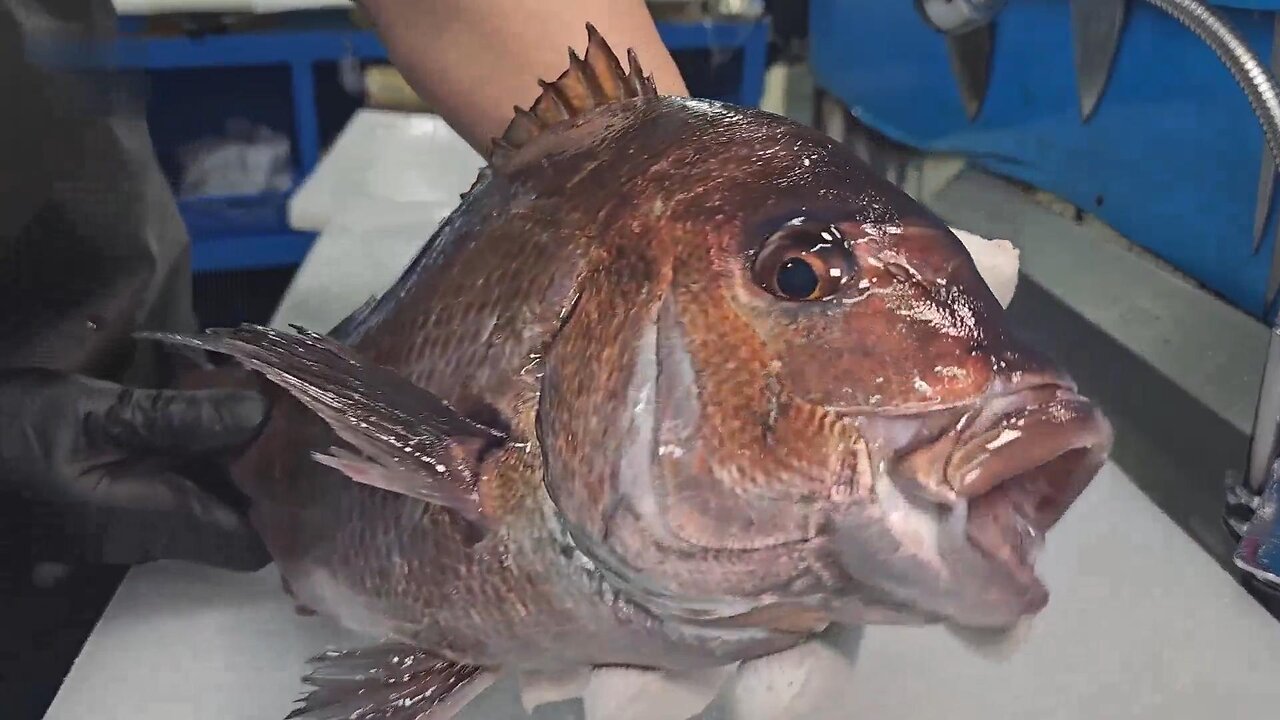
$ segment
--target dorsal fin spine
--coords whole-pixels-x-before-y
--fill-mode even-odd
[[[569,67],[553,82],[538,80],[541,93],[528,109],[515,108],[512,119],[501,137],[493,139],[488,157],[490,166],[501,173],[520,150],[534,141],[550,127],[618,101],[644,97],[657,97],[657,92],[652,76],[645,75],[634,50],[629,49],[627,55],[629,72],[624,71],[620,60],[593,25],[587,23],[588,43],[585,57],[579,57],[575,50],[569,49]]]
[[[638,95],[644,95],[647,89],[655,94],[654,82],[652,76],[645,76],[637,55],[634,49],[629,49],[627,54],[628,58],[629,72],[627,79],[631,87],[631,91]]]
[[[562,110],[566,118],[575,116],[579,111],[558,81],[553,83],[548,83],[545,81],[540,81],[540,86],[545,93],[554,99],[556,103]]]
[[[507,135],[515,142],[526,142],[540,131],[541,123],[537,117],[524,108],[514,107],[514,117],[508,129]]]
[[[544,87],[543,91],[531,107],[531,111],[539,120],[541,126],[549,126],[566,119],[570,116],[568,109],[554,92],[550,92]]]
[[[606,94],[595,68],[591,67],[570,48],[569,53],[571,66],[576,74],[580,76],[585,87],[590,104],[586,109],[604,104],[610,101],[610,97]]]

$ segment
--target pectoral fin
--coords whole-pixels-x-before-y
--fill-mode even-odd
[[[359,360],[350,349],[333,340],[296,327],[296,334],[245,324],[239,328],[212,330],[195,337],[173,334],[148,334],[144,337],[230,355],[249,368],[259,372],[313,410],[342,438],[362,454],[334,447],[329,454],[316,454],[317,461],[340,470],[357,482],[447,506],[478,522],[482,517],[477,488],[477,468],[482,452],[505,439],[501,433],[465,418],[443,400],[389,369]]]
[[[455,482],[424,482],[421,473],[415,470],[393,467],[363,457],[339,447],[332,447],[327,454],[317,452],[312,454],[313,458],[322,464],[338,470],[357,482],[453,508],[472,521],[483,524],[483,519],[474,493],[465,492],[466,488]]]

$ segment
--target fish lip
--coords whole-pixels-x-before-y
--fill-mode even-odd
[[[996,491],[1017,500],[1015,511],[1041,535],[1059,521],[1066,510],[1092,480],[1110,452],[1114,439],[1113,428],[1097,406],[1065,383],[1042,383],[990,399],[964,431],[947,461],[945,479],[958,498],[976,501]]]

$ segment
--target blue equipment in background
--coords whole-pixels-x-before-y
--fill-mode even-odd
[[[990,76],[982,102],[972,122],[953,72],[947,37],[925,22],[918,7],[908,0],[811,0],[810,45],[812,67],[819,88],[842,101],[860,121],[896,141],[925,150],[968,154],[975,165],[1055,194],[1102,219],[1122,235],[1179,269],[1246,313],[1268,321],[1267,295],[1280,220],[1273,195],[1260,247],[1255,253],[1253,228],[1264,149],[1263,134],[1244,94],[1206,43],[1148,1],[1130,0],[1106,88],[1086,121],[1081,119],[1069,0],[1008,0],[996,16],[990,47]],[[1278,0],[1217,0],[1211,3],[1262,59],[1271,56]]]
[[[107,61],[119,68],[146,72],[149,88],[148,116],[158,155],[172,181],[178,176],[176,152],[183,144],[221,132],[225,121],[234,115],[267,126],[291,137],[296,180],[299,184],[316,166],[324,147],[334,139],[361,102],[343,91],[338,78],[341,61],[386,61],[386,50],[373,32],[355,27],[340,13],[306,12],[279,19],[273,29],[195,36],[156,37],[137,33],[141,19],[121,18],[122,35],[111,47]],[[179,206],[192,238],[195,273],[281,268],[300,263],[315,235],[290,229],[285,216],[289,192],[245,196],[180,199]],[[682,66],[693,94],[753,106],[759,103],[763,90],[768,34],[767,19],[753,21],[659,22],[659,32]],[[734,74],[727,78],[720,68]]]

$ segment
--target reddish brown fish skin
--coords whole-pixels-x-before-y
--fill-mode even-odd
[[[501,530],[477,543],[465,523],[446,510],[352,483],[312,461],[307,453],[332,445],[332,434],[294,402],[281,397],[265,433],[237,469],[240,482],[254,500],[254,520],[300,599],[362,628],[395,636],[471,663],[694,665],[765,654],[798,642],[804,635],[767,629],[705,634],[658,617],[615,593],[602,591],[560,539],[546,511],[548,493],[570,528],[609,549],[624,566],[675,597],[826,601],[860,587],[832,556],[828,527],[851,509],[872,503],[867,450],[854,419],[862,414],[899,414],[978,403],[999,377],[1053,370],[1006,334],[998,305],[960,244],[941,223],[822,134],[771,115],[688,99],[662,98],[618,102],[551,131],[514,155],[511,167],[480,182],[428,243],[414,264],[349,340],[365,358],[397,370],[472,416],[502,419],[514,441],[485,463],[481,502]],[[831,222],[853,242],[860,275],[831,301],[786,304],[762,291],[750,278],[750,254],[781,224],[800,215]],[[627,501],[630,480],[652,483],[649,515]],[[651,401],[654,424],[645,428],[631,401]],[[623,470],[638,458],[644,471]]]

